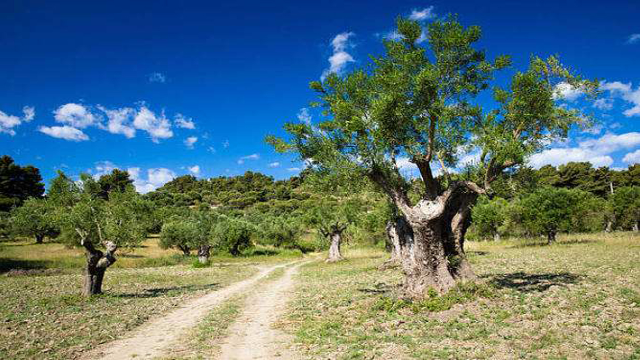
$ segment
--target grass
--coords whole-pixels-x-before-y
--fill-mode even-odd
[[[78,269],[87,266],[84,251],[79,248],[69,248],[62,244],[53,242],[46,242],[42,244],[37,244],[32,240],[19,240],[0,242],[0,273],[5,273],[14,270],[27,271],[33,273],[73,273],[72,269]],[[158,246],[156,238],[149,238],[138,247],[131,249],[119,249],[116,254],[117,262],[110,268],[143,268],[192,264],[197,260],[195,256],[184,256],[181,252],[171,249],[163,249]],[[265,246],[257,246],[250,249],[243,255],[238,257],[222,254],[210,257],[210,263],[220,263],[245,262],[249,260],[253,262],[280,262],[286,259],[301,258],[303,254],[297,250],[286,250]]]
[[[80,296],[82,281],[82,269],[85,265],[84,254],[78,249],[70,249],[55,243],[36,244],[25,241],[0,243],[0,281],[0,359],[28,359],[37,358],[60,359],[74,358],[79,354],[97,345],[117,338],[146,321],[151,317],[161,315],[187,300],[244,279],[256,273],[259,265],[281,262],[301,257],[301,253],[271,251],[266,254],[233,258],[229,256],[213,256],[208,266],[195,268],[192,264],[194,257],[185,257],[172,250],[163,250],[156,245],[156,239],[148,239],[141,247],[119,254],[117,262],[107,270],[103,287],[104,295],[88,298]]]
[[[545,246],[542,241],[513,240],[498,242],[477,242],[468,244],[468,252],[475,271],[482,278],[479,285],[467,284],[444,296],[430,296],[423,301],[413,303],[399,299],[395,292],[403,277],[399,270],[378,271],[378,267],[388,256],[380,250],[347,248],[345,261],[336,264],[312,263],[301,268],[298,284],[284,329],[295,336],[300,351],[309,358],[352,359],[430,359],[435,358],[458,359],[478,358],[543,359],[640,359],[640,236],[628,233],[563,236],[554,246]]]

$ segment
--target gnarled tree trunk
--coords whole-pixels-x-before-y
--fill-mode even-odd
[[[335,262],[339,261],[344,259],[343,258],[341,253],[342,231],[334,231],[329,234],[330,240],[329,254],[326,262]]]
[[[407,237],[405,242],[401,243],[401,252],[402,264],[405,275],[404,289],[407,296],[415,298],[423,298],[431,288],[439,293],[443,293],[454,287],[458,281],[475,279],[476,275],[472,270],[464,251],[464,238],[470,223],[470,208],[477,198],[477,194],[470,192],[461,192],[445,202],[439,201],[422,201],[411,210],[408,220],[413,236]]]
[[[83,289],[83,295],[88,296],[94,295],[102,293],[102,286],[105,270],[114,263],[115,263],[116,259],[114,256],[117,247],[115,243],[108,241],[104,243],[107,251],[103,252],[94,248],[93,244],[85,239],[80,242],[85,248],[87,260],[87,264]]]
[[[37,234],[36,233],[35,238],[37,244],[42,244],[45,236],[42,234]]]
[[[553,244],[556,240],[556,231],[552,230],[549,230],[547,234],[548,245],[549,245]]]
[[[204,264],[208,263],[210,254],[210,250],[211,246],[209,245],[201,245],[198,250],[198,257],[199,263]]]

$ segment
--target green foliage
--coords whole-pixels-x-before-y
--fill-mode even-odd
[[[383,42],[385,54],[372,58],[372,63],[343,77],[333,73],[321,82],[311,82],[310,87],[318,93],[318,101],[312,105],[323,109],[323,120],[315,125],[291,121],[283,126],[290,136],[289,142],[270,135],[267,140],[277,151],[294,153],[304,160],[310,160],[314,168],[339,173],[346,169],[356,177],[367,176],[383,189],[395,203],[404,203],[411,183],[399,173],[396,158],[401,155],[419,167],[427,199],[435,197],[449,184],[448,177],[432,178],[431,161],[438,161],[449,168],[459,168],[461,152],[475,150],[481,154],[479,163],[469,170],[469,174],[458,178],[480,182],[485,189],[505,170],[525,162],[528,156],[540,150],[551,141],[565,137],[573,125],[585,125],[585,116],[576,110],[570,110],[558,104],[556,84],[567,83],[593,96],[597,94],[597,82],[584,80],[563,67],[555,56],[544,59],[532,56],[528,69],[514,73],[506,89],[491,85],[496,73],[510,65],[509,56],[499,56],[493,60],[486,59],[486,51],[476,48],[482,32],[478,26],[465,27],[453,17],[431,22],[426,30],[427,40],[425,47],[418,45],[416,40],[423,31],[419,23],[405,19],[397,20],[398,40]],[[474,100],[481,92],[492,89],[498,108],[485,110]]]
[[[34,237],[37,242],[42,242],[45,237],[55,238],[59,233],[59,229],[55,223],[55,210],[50,201],[38,198],[30,198],[23,203],[19,208],[12,210],[11,215],[12,232],[16,235]]]
[[[29,197],[41,197],[44,193],[44,187],[39,169],[32,166],[18,166],[11,157],[5,155],[0,158],[0,211],[9,211],[11,208],[19,206]]]
[[[99,192],[99,196],[105,199],[108,199],[110,193],[115,192],[119,192],[134,191],[133,182],[130,178],[128,172],[117,169],[114,169],[110,174],[106,174],[101,176],[97,182],[100,189]]]
[[[70,245],[80,246],[82,240],[91,242],[96,246],[101,246],[106,241],[111,241],[120,247],[132,247],[137,245],[147,237],[145,222],[147,205],[139,195],[133,192],[111,192],[108,201],[99,196],[99,187],[97,183],[90,175],[82,174],[80,183],[75,183],[60,172],[57,178],[53,182],[56,186],[51,188],[52,195],[50,200],[55,208],[56,222],[62,231],[61,238]]]
[[[615,221],[617,227],[627,230],[632,229],[637,229],[640,222],[640,186],[631,186],[627,187],[618,188],[612,197],[612,202]]]
[[[603,230],[602,218],[591,222],[586,220],[593,214],[601,210],[600,203],[590,194],[580,190],[548,187],[544,187],[522,198],[521,216],[523,225],[531,234],[542,234],[553,236],[558,232],[574,232],[599,230]]]
[[[226,216],[219,216],[211,230],[211,240],[215,249],[226,252],[234,256],[240,255],[243,251],[252,247],[251,237],[254,231],[251,225],[243,221],[230,218]]]
[[[505,199],[497,197],[493,199],[482,197],[474,207],[472,211],[472,217],[475,230],[479,236],[484,238],[491,237],[495,238],[504,232],[504,227],[507,221],[509,215],[508,208],[508,203]]]

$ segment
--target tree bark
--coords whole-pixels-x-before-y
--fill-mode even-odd
[[[553,231],[548,231],[547,236],[548,241],[548,245],[549,245],[553,244],[556,240],[556,231],[555,231],[551,230]]]
[[[636,221],[633,226],[632,230],[635,232],[636,232],[640,231],[640,228],[639,223],[640,222]]]
[[[190,250],[191,250],[188,246],[182,245],[178,245],[177,247],[182,251],[184,256],[189,256],[190,254]]]
[[[493,236],[493,240],[497,242],[498,241],[500,241],[501,237],[500,233],[496,231]]]
[[[331,240],[329,251],[329,255],[326,262],[335,262],[343,260],[342,256],[341,251],[342,231],[335,231],[330,234],[330,242]]]
[[[458,188],[444,194],[433,200],[423,200],[413,207],[405,215],[407,222],[405,236],[400,238],[400,255],[402,267],[405,274],[404,291],[406,296],[412,298],[423,298],[427,296],[429,291],[444,293],[451,289],[460,281],[475,280],[476,276],[472,269],[464,251],[464,243],[466,232],[470,224],[470,211],[478,196],[476,192],[463,188]]]
[[[401,252],[402,254],[401,244],[407,242],[406,237],[409,236],[413,236],[409,227],[404,217],[399,216],[395,219],[387,223],[386,230],[387,235],[386,246],[387,250],[390,251],[390,258],[381,265],[379,269],[383,270],[401,265]]]
[[[106,251],[104,253],[101,251],[94,248],[93,244],[85,239],[80,242],[85,248],[87,260],[87,264],[83,289],[83,295],[90,296],[102,293],[102,286],[105,272],[107,268],[113,264],[116,260],[114,256],[117,247],[114,243],[109,241],[105,242]]]
[[[44,235],[42,234],[37,234],[36,233],[35,238],[37,244],[42,244],[44,239]]]
[[[199,247],[198,252],[198,257],[199,263],[204,264],[208,263],[210,254],[210,250],[211,246],[209,245],[203,245]]]
[[[605,232],[608,233],[612,232],[613,228],[613,221],[609,220],[606,225]]]

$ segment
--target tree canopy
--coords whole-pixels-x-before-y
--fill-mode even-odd
[[[0,211],[9,211],[10,209],[21,205],[23,201],[30,197],[41,197],[44,193],[45,189],[39,169],[32,166],[23,166],[17,165],[11,157],[5,155],[0,158]]]

